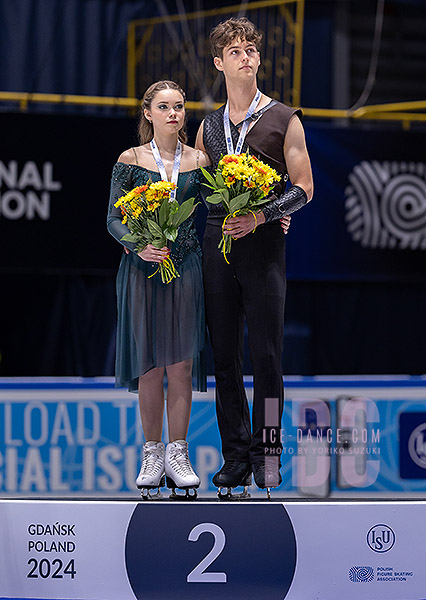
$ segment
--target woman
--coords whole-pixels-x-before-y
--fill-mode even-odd
[[[180,226],[177,239],[171,246],[158,249],[149,244],[138,254],[133,243],[120,241],[128,230],[122,223],[121,211],[113,205],[123,193],[152,180],[168,179],[177,182],[177,199],[179,203],[198,194],[203,177],[199,167],[209,165],[208,156],[184,144],[185,96],[183,91],[175,82],[159,81],[148,88],[142,101],[139,129],[140,146],[127,150],[121,154],[113,170],[107,223],[108,231],[125,247],[117,277],[118,319],[116,369],[117,385],[129,387],[129,391],[138,391],[140,412],[145,439],[142,465],[136,484],[145,498],[150,496],[150,490],[164,485],[164,473],[173,496],[175,486],[186,490],[198,488],[199,480],[190,463],[186,438],[189,423],[192,395],[192,371],[197,377],[199,390],[205,390],[205,375],[202,371],[200,357],[205,341],[204,310],[200,248],[195,227],[193,215]],[[163,284],[159,275],[153,275],[161,262],[170,255],[180,275],[169,284]],[[164,374],[168,379],[167,408],[169,443],[165,449],[162,439],[164,404]]]

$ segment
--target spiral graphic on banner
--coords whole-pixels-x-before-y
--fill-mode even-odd
[[[347,229],[353,240],[366,247],[377,248],[394,248],[418,250],[426,248],[426,165],[422,163],[364,161],[354,167],[348,178],[349,184],[345,191],[346,201],[345,201]]]
[[[349,571],[349,580],[355,583],[360,582],[371,582],[374,578],[374,569],[370,566],[353,566]]]

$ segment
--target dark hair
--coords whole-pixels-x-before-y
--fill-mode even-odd
[[[144,111],[145,109],[150,110],[151,108],[152,102],[156,94],[160,91],[167,89],[172,89],[177,91],[182,95],[184,102],[186,98],[185,93],[181,87],[175,82],[167,80],[161,80],[152,84],[145,92],[141,102],[140,116],[138,126],[138,136],[141,145],[150,141],[153,137],[154,133],[152,124],[145,116]],[[187,136],[185,130],[185,124],[178,134],[180,140],[184,143],[187,141]]]
[[[210,33],[210,39],[211,51],[213,58],[216,57],[223,58],[223,49],[231,43],[234,39],[238,38],[254,44],[259,51],[262,38],[262,35],[251,21],[244,17],[238,18],[232,17],[218,24]]]

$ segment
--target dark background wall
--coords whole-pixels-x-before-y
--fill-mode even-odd
[[[1,103],[0,108],[0,240],[1,246],[0,375],[69,375],[92,376],[113,374],[115,331],[115,275],[122,250],[106,232],[105,223],[111,167],[122,150],[136,143],[136,118],[117,109],[32,105],[22,114],[14,103]],[[315,179],[315,201],[294,217],[287,239],[288,291],[283,372],[299,374],[425,373],[425,246],[404,247],[373,247],[355,242],[347,228],[346,191],[354,166],[363,162],[424,165],[423,127],[404,131],[397,125],[320,122],[304,119]],[[129,19],[148,17],[160,12],[158,3],[110,0],[0,0],[0,90],[119,96],[126,95],[126,28]],[[314,107],[351,106],[359,97],[368,72],[376,4],[372,2],[306,0],[301,105]],[[387,1],[383,30],[385,63],[379,63],[378,80],[369,102],[425,97],[422,55],[425,45],[414,31],[403,24],[426,19],[424,2]],[[407,77],[399,98],[386,67],[392,48],[398,50],[399,70]],[[189,115],[189,131],[192,142],[202,114]],[[185,9],[211,8],[212,2],[185,3]],[[408,55],[413,73],[401,68]],[[166,4],[171,13],[177,12],[177,4],[172,1]],[[202,236],[204,211],[198,217],[199,232]],[[392,45],[400,25],[398,46]],[[358,46],[361,34],[366,36],[364,45]],[[248,359],[244,371],[251,372]]]

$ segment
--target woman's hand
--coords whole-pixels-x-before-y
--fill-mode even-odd
[[[287,234],[290,226],[291,217],[292,216],[288,215],[283,217],[280,219],[281,226],[284,232],[284,234]]]
[[[160,249],[155,248],[152,244],[148,244],[142,251],[137,254],[143,260],[149,262],[160,263],[164,261],[170,254],[170,249],[166,247],[166,246]]]

